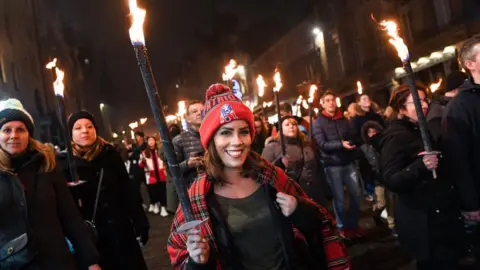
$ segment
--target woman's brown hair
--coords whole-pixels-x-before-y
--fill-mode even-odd
[[[50,172],[54,170],[56,166],[56,162],[54,150],[51,149],[46,145],[32,138],[29,138],[28,150],[34,150],[38,152],[43,155],[44,159],[41,167],[39,172]],[[0,147],[0,171],[8,172],[12,172],[11,163],[11,156],[2,149]]]
[[[153,138],[155,141],[155,146],[154,148],[157,152],[158,155],[158,150],[157,139],[155,137],[147,137],[146,144],[147,142],[147,145],[145,149],[145,154],[146,158],[151,158],[152,156],[152,151],[149,145],[148,144],[148,140],[151,138]]]
[[[392,111],[389,117],[389,120],[397,119],[401,117],[400,112],[400,110],[405,108],[405,103],[411,93],[409,84],[402,84],[393,90],[390,98],[389,105],[391,107]],[[426,96],[427,92],[426,90],[428,88],[424,85],[418,82],[415,83],[415,84],[418,91],[421,91],[425,93]]]
[[[298,123],[296,119],[292,117],[287,117],[283,119],[281,123],[282,123],[288,120],[289,121],[293,124],[297,126],[297,138],[301,143],[303,145],[308,142],[308,138],[303,132],[302,133],[298,127]],[[279,142],[280,140],[280,134],[278,131],[275,136],[271,139]]]
[[[224,176],[223,171],[225,167],[221,158],[217,152],[215,146],[213,138],[209,143],[206,152],[204,156],[204,163],[205,171],[207,175],[213,178],[215,184],[217,183],[221,185],[227,184],[228,180]],[[260,156],[260,155],[249,149],[249,153],[245,162],[242,169],[241,176],[246,178],[250,177],[255,178],[256,174],[260,172],[265,168],[265,164],[264,160]]]

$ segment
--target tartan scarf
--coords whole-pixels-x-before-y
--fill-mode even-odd
[[[81,147],[80,145],[73,143],[72,144],[73,155],[79,157],[88,161],[91,161],[100,154],[106,144],[108,144],[104,139],[98,136],[94,144],[88,147]]]
[[[346,254],[346,250],[341,238],[335,235],[333,228],[333,218],[326,209],[310,200],[298,184],[287,176],[283,170],[265,161],[266,167],[257,174],[256,181],[261,185],[270,185],[278,191],[297,197],[301,197],[316,205],[323,219],[319,227],[319,234],[322,234],[324,243],[325,255],[329,270],[343,270],[350,269],[350,264],[349,259]],[[190,188],[188,194],[192,207],[194,219],[199,220],[209,219],[200,228],[201,234],[207,239],[212,250],[217,250],[211,221],[209,218],[209,211],[206,197],[210,189],[213,188],[212,182],[207,175],[204,173],[197,177]],[[171,231],[167,245],[167,249],[169,253],[173,269],[186,270],[189,256],[186,246],[187,235],[176,233],[177,228],[186,222],[181,207],[179,207],[172,222]],[[299,239],[306,242],[305,237],[296,227],[292,225],[295,239]],[[216,270],[222,270],[220,262],[216,261]]]

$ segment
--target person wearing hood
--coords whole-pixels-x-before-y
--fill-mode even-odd
[[[31,116],[15,98],[0,102],[0,248],[0,269],[45,270],[74,270],[80,267],[91,270],[98,270],[99,256],[82,218],[66,185],[62,173],[57,164],[53,150],[33,138],[35,126]],[[68,250],[67,237],[75,250],[76,262],[74,255]]]
[[[327,183],[323,166],[318,158],[314,148],[306,135],[299,131],[297,120],[291,116],[287,116],[281,119],[283,134],[284,132],[286,147],[286,157],[283,156],[279,132],[270,140],[263,151],[261,156],[278,167],[284,169],[289,177],[296,181],[313,201],[321,205],[326,206],[330,198],[331,193]]]
[[[439,161],[438,154],[425,154],[417,115],[409,85],[404,84],[394,89],[389,104],[397,116],[397,120],[392,120],[384,132],[372,138],[374,146],[380,154],[380,165],[386,188],[398,194],[395,206],[395,225],[400,244],[417,262],[417,269],[421,270],[426,269],[457,269],[457,263],[463,247],[462,236],[463,226],[457,201],[456,192],[452,184],[443,177],[443,172],[438,165]],[[417,85],[424,115],[428,110],[428,103],[425,86]],[[438,173],[438,179],[433,178],[433,169]]]
[[[149,224],[141,203],[139,190],[134,185],[130,179],[123,161],[118,151],[97,134],[97,126],[93,115],[86,111],[79,111],[70,115],[68,119],[68,127],[72,138],[73,160],[80,180],[87,181],[71,188],[76,197],[81,214],[85,220],[91,220],[95,212],[95,223],[98,233],[97,245],[100,255],[100,266],[104,269],[147,269],[137,237],[144,246],[147,242],[149,235]],[[75,180],[70,176],[69,164],[63,156],[62,163],[65,174],[70,181]],[[95,209],[95,202],[99,202]]]
[[[353,142],[354,138],[354,133],[348,120],[337,107],[336,102],[336,95],[331,91],[326,91],[322,98],[324,109],[321,114],[316,120],[313,127],[314,136],[323,159],[326,173],[333,195],[337,226],[342,236],[346,238],[353,238],[363,236],[363,232],[359,225],[360,205],[361,189],[360,191],[359,176],[357,166],[355,162],[355,152],[356,146]],[[344,186],[347,186],[350,197],[350,218],[347,223],[346,210],[346,202],[344,196]]]
[[[437,99],[433,100],[429,107],[429,111],[427,115],[427,120],[430,132],[435,142],[439,143],[441,135],[441,124],[444,111],[449,102],[452,101],[459,91],[459,87],[468,79],[468,75],[461,71],[453,71],[447,76],[446,81],[445,94]]]
[[[331,217],[326,209],[311,201],[297,183],[288,177],[282,169],[274,166],[250,149],[255,133],[253,113],[233,93],[228,87],[221,84],[214,84],[207,90],[202,123],[200,129],[201,142],[206,151],[204,158],[205,170],[195,180],[188,191],[188,196],[192,205],[194,219],[206,221],[196,228],[184,233],[176,231],[186,222],[182,208],[176,212],[167,246],[174,269],[267,269],[271,270],[290,269],[344,270],[350,269],[349,260],[345,255],[345,250],[340,238],[334,234]]]
[[[445,159],[445,164],[449,179],[454,182],[458,189],[463,215],[468,223],[475,224],[477,228],[480,221],[480,137],[480,35],[475,35],[464,43],[460,51],[462,65],[468,73],[470,77],[459,89],[458,95],[448,104],[444,114],[442,134],[442,149]],[[478,227],[472,238],[477,267],[480,268],[480,235]]]

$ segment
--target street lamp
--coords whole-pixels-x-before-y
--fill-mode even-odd
[[[319,29],[321,28],[315,27],[312,31],[315,36],[316,36],[320,35],[322,31]]]
[[[102,112],[105,106],[105,104],[104,103],[100,103],[100,109]]]
[[[114,132],[113,134],[112,132],[112,136],[115,140],[116,139],[120,136],[118,134]]]

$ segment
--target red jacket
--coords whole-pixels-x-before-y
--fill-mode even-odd
[[[166,182],[166,174],[164,164],[162,160],[158,157],[158,151],[152,152],[152,156],[149,158],[146,157],[145,151],[143,151],[141,155],[140,160],[139,166],[145,170],[146,178],[146,184],[155,184],[158,182]],[[155,166],[154,158],[156,158],[157,162],[157,169]],[[155,169],[159,170],[158,171],[158,174],[160,178],[161,179],[157,179],[157,173]]]

